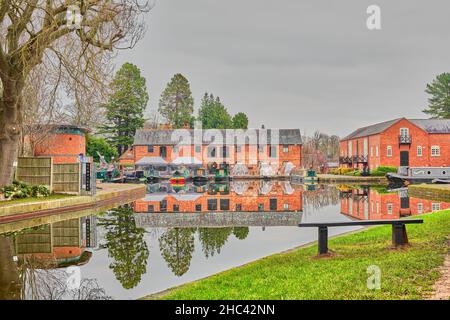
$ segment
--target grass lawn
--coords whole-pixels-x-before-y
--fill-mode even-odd
[[[25,203],[36,202],[40,202],[44,201],[60,199],[70,197],[73,195],[61,194],[53,194],[47,197],[38,197],[40,198],[34,197],[17,199],[2,201],[0,201],[0,207],[3,206],[15,204]]]
[[[439,275],[436,269],[443,263],[445,255],[449,251],[448,236],[450,232],[450,210],[420,216],[424,219],[424,224],[406,225],[411,246],[406,249],[391,249],[391,226],[374,227],[357,233],[341,236],[329,241],[329,246],[336,254],[331,258],[316,258],[317,245],[296,249],[292,251],[267,257],[243,266],[232,269],[195,282],[189,283],[148,298],[177,299],[227,299],[231,300],[242,299],[421,299],[431,292],[431,287]],[[371,290],[367,288],[367,280],[369,276],[366,269],[371,265],[377,265],[381,270],[381,290]]]

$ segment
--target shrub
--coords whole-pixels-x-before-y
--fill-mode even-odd
[[[32,186],[20,181],[12,181],[14,182],[10,185],[0,188],[0,192],[2,192],[7,200],[24,198],[33,197],[46,197],[50,195],[50,191],[47,186],[41,185]]]
[[[388,173],[396,173],[397,171],[397,167],[393,166],[380,166],[373,170],[371,172],[371,176],[384,176]]]
[[[380,166],[375,169],[375,171],[377,171],[387,173],[396,173],[398,168],[394,166]]]
[[[354,171],[347,172],[343,175],[352,176],[359,176],[361,175],[361,171],[359,170],[352,170]]]
[[[337,168],[330,170],[330,174],[340,175],[344,175],[350,172],[352,172],[356,170],[352,168],[339,167],[341,168]]]

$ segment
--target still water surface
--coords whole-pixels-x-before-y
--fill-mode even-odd
[[[304,222],[335,221],[346,221],[354,219],[391,219],[449,208],[450,203],[408,197],[407,191],[389,192],[382,186],[373,186],[295,185],[285,181],[261,181],[257,180],[205,185],[181,185],[159,184],[149,185],[146,197],[130,204],[101,213],[80,212],[78,216],[72,213],[50,223],[40,220],[31,228],[22,229],[23,224],[10,224],[1,229],[9,231],[0,235],[0,298],[21,299],[134,299],[207,276],[276,253],[317,240],[317,228],[297,228],[298,224]],[[359,227],[342,227],[329,229],[330,236],[354,230]]]

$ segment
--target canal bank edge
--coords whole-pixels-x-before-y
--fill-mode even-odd
[[[357,230],[334,236],[330,242],[332,249],[337,249],[332,258],[316,258],[315,254],[317,249],[313,242],[236,267],[141,298],[145,300],[166,299],[259,299],[263,296],[267,299],[416,299],[432,297],[434,284],[440,277],[439,270],[449,252],[448,233],[450,225],[450,209],[416,216],[425,219],[425,225],[413,226],[408,229],[411,243],[406,249],[393,249],[389,246],[391,235],[390,227],[376,226]],[[383,274],[382,290],[369,290],[365,287],[367,275],[366,269],[360,267],[369,263],[379,265],[382,270],[390,270],[389,274]],[[327,288],[311,293],[313,283],[332,283],[337,274],[339,280],[361,280],[357,289],[344,282],[340,288],[343,292],[336,296],[336,288]],[[286,267],[288,272],[283,275],[284,280],[294,280],[301,283],[285,285],[279,284],[277,289],[262,283],[260,278],[254,278],[265,274],[263,282],[275,283],[273,277],[277,278]],[[316,264],[312,268],[327,267],[328,272],[313,275],[309,279],[299,280],[299,278],[314,271],[303,269],[309,264]],[[228,280],[238,284],[242,283],[242,288],[228,286]],[[276,290],[282,291],[282,296],[273,295]],[[349,269],[337,271],[336,268],[347,268],[347,266],[353,266]],[[271,297],[267,296],[265,290],[270,290]],[[299,291],[298,287],[307,288]],[[259,287],[248,290],[255,285]],[[205,290],[210,293],[205,295]],[[250,281],[252,285],[246,285]]]
[[[446,202],[450,202],[450,184],[420,184],[416,185],[408,185],[408,195],[412,197],[419,197],[427,199]]]
[[[389,182],[388,181],[385,177],[381,176],[349,176],[343,175],[323,174],[318,174],[318,182],[323,183],[367,183],[382,184],[386,184]]]
[[[145,196],[146,188],[144,184],[99,184],[96,196],[73,196],[65,198],[48,200],[49,201],[26,202],[0,206],[0,223],[4,223],[22,219],[26,219],[69,211],[88,209],[103,205],[109,202],[116,202],[118,205],[128,203]]]

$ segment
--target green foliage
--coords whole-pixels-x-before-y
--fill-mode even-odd
[[[149,251],[144,238],[145,229],[136,227],[132,206],[126,205],[111,210],[107,216],[98,220],[98,225],[103,227],[106,232],[104,238],[107,243],[101,246],[108,248],[108,256],[114,260],[109,266],[113,271],[116,277],[125,289],[131,289],[138,285],[141,280],[141,276],[146,273],[147,260],[149,255]]]
[[[398,169],[397,167],[393,166],[380,166],[375,169],[375,170],[381,172],[388,173],[392,173],[392,172],[396,173]]]
[[[199,111],[198,118],[202,123],[202,127],[205,129],[229,129],[233,128],[233,122],[231,117],[224,105],[221,102],[219,97],[215,97],[211,94],[205,93],[204,97],[203,97]]]
[[[106,115],[107,123],[99,128],[101,133],[107,134],[107,139],[112,145],[116,147],[119,154],[122,154],[126,149],[132,145],[134,136],[136,131],[144,126],[144,112],[149,98],[146,87],[146,82],[145,78],[141,76],[140,70],[134,65],[130,63],[125,63],[117,72],[111,84],[110,84],[112,93],[109,97],[108,101],[104,106],[106,109]]]
[[[240,113],[235,114],[232,119],[234,129],[248,129],[248,118],[246,114],[242,112],[238,112]]]
[[[431,96],[428,100],[428,108],[422,111],[425,113],[430,115],[435,118],[441,118],[450,119],[450,73],[442,73],[435,78],[432,83],[427,85],[425,92]]]
[[[351,176],[361,176],[361,171],[359,170],[355,170],[351,171],[344,173],[344,175]]]
[[[195,229],[185,228],[171,228],[166,231],[159,239],[160,250],[163,257],[172,271],[177,276],[181,276],[188,271],[194,250],[194,237]]]
[[[350,172],[352,172],[355,170],[352,168],[340,167],[338,168],[332,169],[328,172],[331,174],[340,175],[344,175]]]
[[[101,137],[96,137],[91,135],[87,135],[86,140],[87,145],[86,152],[88,156],[92,156],[95,162],[99,162],[99,157],[98,153],[105,157],[106,162],[110,162],[113,156],[116,160],[118,157],[118,153],[116,148],[115,148],[105,139]]]
[[[167,85],[160,98],[158,111],[167,121],[174,128],[181,128],[187,124],[192,126],[193,122],[194,100],[190,89],[190,85],[187,79],[182,74],[175,74]]]
[[[9,200],[14,199],[19,199],[35,197],[37,198],[46,197],[50,196],[50,191],[48,187],[43,185],[36,185],[32,186],[23,182],[17,181],[12,181],[14,182],[10,185],[0,188],[0,192],[4,194],[5,199]]]
[[[274,255],[256,261],[171,290],[164,295],[162,299],[208,299],[217,300],[224,299],[231,300],[254,299],[340,299],[344,300],[353,299],[375,300],[380,299],[425,299],[430,292],[439,274],[436,269],[441,266],[448,251],[448,232],[450,228],[450,210],[419,216],[424,219],[424,224],[408,225],[408,235],[411,246],[396,250],[392,250],[392,226],[378,226],[356,233],[342,236],[329,240],[329,247],[335,252],[331,257],[317,259],[317,244]],[[382,271],[382,290],[369,289],[367,285],[368,275],[367,267],[371,265],[377,265]]]
[[[380,166],[373,170],[371,172],[371,176],[384,176],[388,173],[396,173],[397,171],[397,167],[393,166]]]

